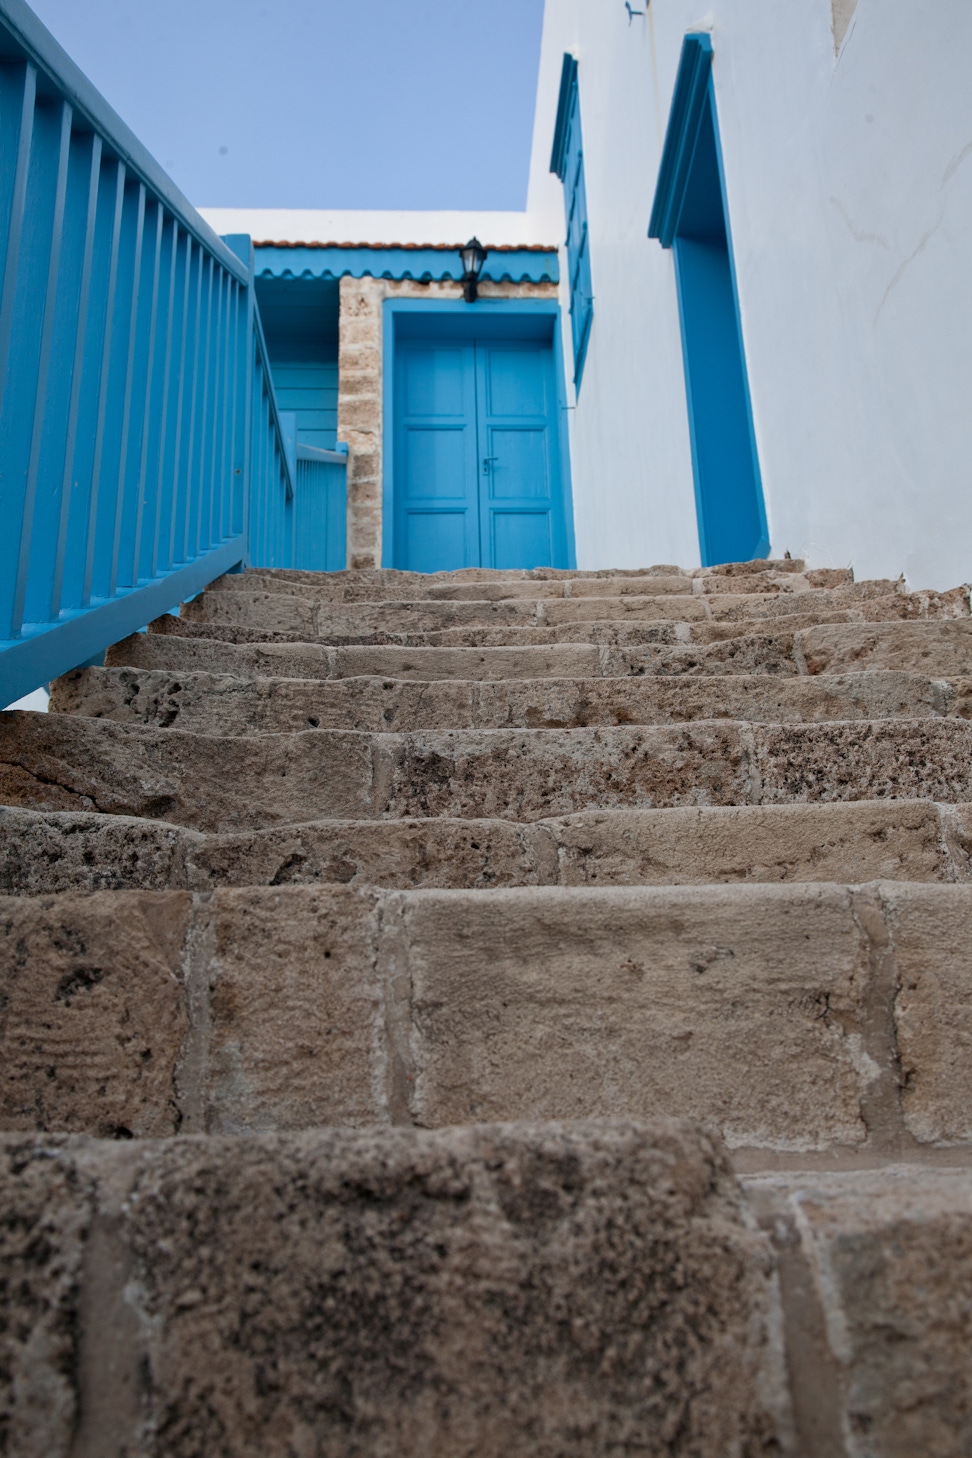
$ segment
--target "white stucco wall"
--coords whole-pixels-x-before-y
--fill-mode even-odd
[[[522,212],[483,211],[418,211],[261,209],[257,208],[233,209],[200,207],[199,212],[218,234],[248,233],[255,241],[440,244],[457,244],[477,235],[486,246],[556,245],[564,228],[560,221],[552,234],[542,236],[537,230],[540,220]]]
[[[967,0],[859,0],[836,55],[831,0],[655,0],[630,26],[621,0],[547,0],[528,212],[539,236],[563,237],[562,188],[548,170],[562,52],[578,56],[596,314],[579,402],[572,416],[572,465],[579,566],[699,561],[673,258],[645,236],[683,33],[710,30],[730,217],[757,438],[774,555],[789,550],[816,565],[853,565],[859,576],[906,574],[914,586],[948,586],[972,576],[972,120],[966,58],[972,49],[972,7]]]

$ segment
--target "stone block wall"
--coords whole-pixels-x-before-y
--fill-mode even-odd
[[[427,282],[344,277],[340,285],[338,438],[349,445],[347,488],[347,565],[355,569],[382,565],[383,381],[383,300],[390,297],[421,298],[430,302],[459,300],[462,296],[461,286],[451,281]],[[484,281],[479,290],[481,298],[558,298],[557,285]]]

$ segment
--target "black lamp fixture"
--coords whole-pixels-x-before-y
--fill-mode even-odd
[[[488,252],[475,236],[468,243],[459,249],[460,256],[464,272],[462,278],[464,300],[468,303],[475,302],[478,296],[478,281]]]

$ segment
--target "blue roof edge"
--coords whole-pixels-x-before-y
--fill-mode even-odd
[[[459,253],[435,248],[357,247],[278,247],[271,244],[255,246],[255,271],[257,277],[332,279],[369,276],[388,279],[435,280],[461,281],[463,270]],[[523,248],[489,251],[480,277],[495,282],[559,283],[559,257],[556,249],[544,250]]]
[[[713,49],[711,36],[704,32],[689,32],[684,38],[662,153],[647,236],[659,240],[666,249],[672,246],[688,180],[700,119],[711,72]]]

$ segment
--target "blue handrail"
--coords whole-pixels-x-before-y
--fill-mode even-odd
[[[250,238],[218,238],[21,0],[0,0],[0,504],[0,707],[92,656],[239,564],[290,566],[294,551],[294,480],[256,304]]]

